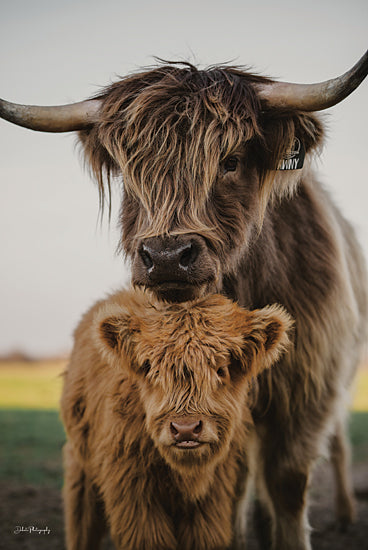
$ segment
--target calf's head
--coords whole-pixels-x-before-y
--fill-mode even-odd
[[[213,295],[190,303],[172,304],[156,301],[146,293],[136,292],[133,300],[123,306],[111,304],[100,311],[96,318],[96,338],[101,352],[107,361],[121,369],[134,380],[139,392],[146,419],[146,429],[161,455],[174,470],[187,473],[191,470],[218,463],[227,453],[234,438],[240,440],[244,437],[245,425],[250,419],[247,398],[249,386],[259,373],[273,364],[289,342],[287,332],[291,325],[291,317],[279,306],[269,306],[261,310],[247,311],[220,295]]]

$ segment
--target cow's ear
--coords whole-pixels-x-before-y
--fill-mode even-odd
[[[279,358],[290,346],[290,335],[293,324],[292,318],[281,305],[272,305],[258,310],[250,311],[244,311],[243,338],[243,343],[241,355],[241,361],[246,372],[252,376],[256,376],[261,372],[275,363]]]
[[[265,112],[261,121],[262,129],[262,139],[256,139],[250,146],[249,154],[251,159],[256,163],[260,178],[260,202],[262,217],[269,201],[281,199],[286,196],[290,196],[295,192],[302,177],[309,168],[312,158],[321,152],[324,139],[323,127],[320,115],[305,113],[293,114],[283,113],[276,110],[269,112]]]
[[[133,362],[135,355],[136,334],[140,332],[140,322],[139,318],[130,312],[118,306],[117,307],[111,306],[108,310],[99,312],[95,320],[95,325],[97,345],[103,356],[111,360],[121,359],[124,355],[129,362]]]

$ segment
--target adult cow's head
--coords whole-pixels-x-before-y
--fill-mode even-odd
[[[325,109],[341,101],[359,85],[368,72],[368,53],[349,72],[336,79],[318,84],[304,85],[282,83],[247,73],[235,67],[215,67],[202,71],[189,64],[163,64],[153,69],[127,77],[110,86],[93,99],[73,105],[53,108],[20,106],[0,101],[0,115],[12,122],[42,131],[66,131],[79,130],[86,157],[98,182],[102,201],[113,177],[123,175],[124,191],[121,212],[121,247],[132,261],[133,283],[152,288],[160,297],[173,301],[184,301],[221,288],[223,276],[232,273],[260,229],[267,205],[271,199],[291,192],[300,178],[302,170],[278,171],[276,166],[298,139],[305,149],[307,160],[321,142],[322,128],[318,118],[309,112]]]

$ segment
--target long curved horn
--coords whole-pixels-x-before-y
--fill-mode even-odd
[[[280,82],[275,82],[270,84],[260,85],[258,89],[262,105],[265,110],[278,109],[308,111],[317,111],[326,109],[340,102],[344,99],[356,89],[368,74],[368,50],[354,66],[354,67],[341,76],[333,79],[318,83],[312,84],[299,84]]]
[[[31,106],[16,104],[0,99],[0,117],[20,126],[39,131],[50,132],[65,132],[81,130],[93,124],[97,119],[101,103],[100,100],[88,100],[67,105],[55,106]]]

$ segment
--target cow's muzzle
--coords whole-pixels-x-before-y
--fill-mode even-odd
[[[141,241],[132,266],[133,284],[150,288],[161,298],[173,302],[179,302],[190,300],[203,294],[205,290],[209,291],[211,286],[215,287],[218,271],[216,263],[210,255],[205,240],[197,235],[191,234],[189,235],[181,235],[149,238]]]

